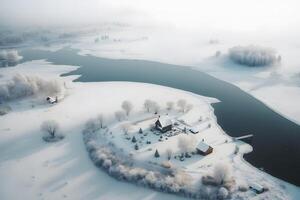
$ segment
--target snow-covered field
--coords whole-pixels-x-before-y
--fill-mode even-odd
[[[115,122],[114,112],[120,110],[123,100],[130,100],[134,106],[130,120],[135,121],[150,114],[144,113],[143,106],[145,99],[152,99],[159,103],[163,109],[167,101],[176,101],[180,99],[185,99],[194,106],[185,115],[174,110],[169,116],[182,118],[189,124],[197,125],[200,113],[204,120],[208,118],[211,128],[203,130],[203,134],[201,133],[194,135],[197,141],[203,139],[214,148],[214,152],[208,156],[203,158],[194,156],[183,161],[175,160],[174,164],[184,169],[195,178],[210,172],[212,168],[206,165],[212,165],[218,161],[227,161],[233,169],[233,175],[237,183],[244,182],[257,182],[267,187],[271,190],[258,196],[251,190],[238,194],[247,199],[296,199],[300,194],[299,188],[272,177],[251,166],[242,159],[242,153],[250,150],[249,145],[231,142],[231,138],[225,134],[217,124],[210,103],[216,103],[216,99],[201,96],[170,88],[148,84],[124,82],[84,83],[73,83],[74,76],[64,77],[58,75],[77,68],[69,66],[55,66],[44,61],[32,61],[13,67],[0,69],[1,83],[7,80],[15,73],[27,74],[60,79],[67,89],[65,98],[57,104],[52,105],[45,102],[44,98],[30,97],[20,100],[9,102],[12,110],[0,118],[0,199],[114,199],[180,199],[182,198],[138,186],[132,184],[118,181],[108,175],[103,171],[93,165],[86,151],[82,138],[82,131],[87,120],[96,116],[101,113],[105,117],[106,123],[116,125],[111,128],[116,139],[107,138],[120,147],[124,148],[126,153],[133,153],[137,160],[143,163],[148,160],[159,161],[165,159],[164,150],[166,146],[172,147],[174,152],[178,151],[176,135],[162,142],[155,141],[159,138],[153,135],[148,138],[153,141],[149,147],[159,149],[161,156],[158,160],[152,157],[152,153],[142,153],[146,145],[138,151],[134,150],[132,144],[123,138],[118,126],[121,122]],[[49,119],[54,119],[59,123],[61,128],[60,132],[65,135],[65,139],[56,143],[45,143],[42,139],[42,134],[40,128],[41,123]],[[151,121],[143,123],[139,122],[135,123],[135,128],[148,126]],[[241,145],[240,154],[233,154],[236,144]],[[161,111],[165,114],[166,110]]]

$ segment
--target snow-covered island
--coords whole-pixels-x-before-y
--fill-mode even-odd
[[[58,103],[47,102],[45,91],[33,90],[37,92],[23,98],[11,99],[5,103],[11,110],[0,117],[0,176],[1,180],[0,195],[1,199],[60,199],[64,198],[77,199],[139,199],[146,197],[153,199],[173,199],[183,197],[201,199],[291,199],[299,192],[296,187],[275,178],[253,167],[243,159],[243,154],[251,152],[251,146],[227,135],[218,124],[211,103],[218,103],[217,99],[197,95],[181,90],[150,84],[126,82],[83,83],[73,82],[75,76],[59,77],[62,73],[75,69],[69,66],[55,66],[44,61],[32,61],[14,67],[1,69],[1,85],[6,84],[17,73],[25,77],[33,76],[57,80],[63,89],[59,91]],[[59,133],[65,135],[62,140],[51,143],[44,142],[41,126],[46,120],[52,120],[59,124]],[[16,188],[19,192],[14,192],[11,188]]]

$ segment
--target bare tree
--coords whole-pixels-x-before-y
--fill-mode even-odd
[[[123,111],[116,111],[115,114],[115,116],[118,121],[122,121],[125,117],[125,115]]]
[[[41,130],[46,133],[47,133],[52,137],[54,138],[59,129],[59,125],[56,121],[52,120],[46,120],[48,121],[44,121],[41,125]]]
[[[174,107],[174,102],[169,101],[169,102],[166,103],[167,107],[167,111],[168,109],[169,111],[173,109]]]
[[[190,151],[194,150],[196,145],[196,141],[194,137],[195,136],[189,135],[182,135],[178,140],[178,145],[177,143],[179,150],[180,148],[181,153],[188,153]]]
[[[169,160],[170,160],[172,156],[173,152],[174,151],[170,148],[169,147],[166,151],[168,161]]]
[[[177,105],[180,109],[181,112],[185,112],[187,103],[186,100],[182,99],[181,99],[177,101]]]
[[[104,123],[104,118],[103,114],[99,114],[96,119],[101,129],[102,127],[103,129]]]
[[[126,100],[127,101],[123,101],[122,106],[122,107],[125,112],[127,116],[129,115],[133,108],[133,106],[131,102]]]
[[[121,128],[124,134],[127,135],[128,133],[131,129],[132,128],[130,123],[125,123],[121,125]]]
[[[144,103],[144,107],[148,113],[149,111],[150,113],[151,108],[153,104],[153,101],[148,99],[146,99]]]

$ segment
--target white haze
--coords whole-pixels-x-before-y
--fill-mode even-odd
[[[1,0],[0,7],[0,23],[8,25],[40,25],[87,24],[92,24],[110,21],[120,21],[130,23],[136,23],[146,25],[150,23],[166,24],[167,23],[179,27],[183,27],[191,29],[200,29],[209,27],[215,30],[246,31],[256,31],[260,30],[277,31],[285,31],[286,28],[299,30],[300,15],[298,13],[299,1],[295,0],[288,0],[284,1],[276,0],[245,0],[247,1],[233,0],[220,1],[214,0],[207,1],[191,0],[187,1],[173,0],[154,0],[150,1],[140,0],[129,0],[131,1],[117,0],[106,1],[102,0],[89,0],[85,1],[77,0],[28,0],[24,1],[16,0]]]

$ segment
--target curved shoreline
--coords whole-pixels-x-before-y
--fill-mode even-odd
[[[293,123],[272,110],[262,102],[253,97],[252,95],[244,92],[236,87],[225,82],[216,79],[208,75],[204,75],[200,70],[186,70],[181,67],[172,66],[165,64],[154,62],[142,61],[118,60],[104,59],[91,56],[75,56],[76,51],[64,49],[56,52],[52,52],[49,60],[55,64],[61,64],[66,62],[63,60],[64,54],[75,60],[68,60],[67,64],[74,65],[72,64],[80,65],[79,69],[63,75],[81,74],[82,76],[75,81],[87,82],[100,81],[114,81],[121,80],[126,81],[145,82],[162,85],[189,91],[207,96],[219,97],[223,95],[225,99],[221,99],[222,103],[216,106],[218,107],[215,112],[217,116],[226,116],[221,119],[218,117],[218,122],[229,135],[233,136],[237,136],[247,131],[253,133],[257,134],[256,136],[259,140],[264,141],[269,138],[276,140],[270,141],[268,146],[259,143],[258,150],[253,152],[250,157],[246,157],[253,165],[267,169],[270,173],[286,180],[297,181],[293,172],[298,170],[294,167],[295,161],[291,159],[288,164],[292,166],[288,171],[278,168],[278,159],[272,161],[275,162],[271,164],[263,159],[265,157],[275,155],[282,158],[286,157],[286,151],[277,151],[273,152],[271,144],[276,145],[287,145],[284,138],[284,132],[292,133],[300,128]],[[191,78],[188,80],[183,77],[169,77],[171,73],[173,75],[178,71]],[[149,77],[142,78],[140,75],[146,67],[149,68],[153,66],[153,70],[147,71]],[[210,84],[217,84],[212,86],[202,85],[207,78]],[[296,140],[296,135],[289,134],[294,144]],[[162,67],[167,68],[160,74],[155,73],[155,70],[162,71]],[[223,88],[227,88],[229,92],[223,90],[219,91],[218,87]],[[47,57],[48,53],[43,52],[41,57]],[[116,72],[116,70],[122,70],[117,74],[112,74],[109,72]],[[240,115],[240,109],[244,110],[241,116],[237,117],[237,114]],[[133,75],[128,75],[124,70],[128,70]],[[233,114],[228,110],[233,105]],[[235,121],[240,126],[232,126]],[[274,133],[271,138],[266,133]],[[241,102],[235,101],[240,96]],[[296,145],[289,145],[291,150]],[[231,96],[228,92],[237,93]],[[263,114],[269,115],[260,119]],[[252,106],[260,110],[253,110]],[[291,151],[287,151],[292,158]],[[262,127],[258,124],[262,124],[267,125]],[[37,50],[37,57],[41,56],[38,52]],[[137,72],[136,77],[131,77]],[[204,78],[203,81],[195,80]],[[292,154],[297,154],[293,150]],[[276,121],[275,125],[272,120]]]

